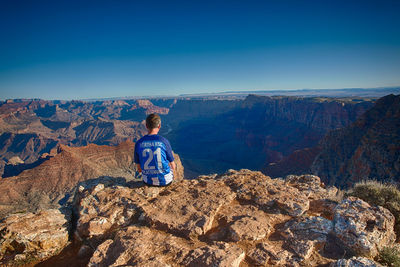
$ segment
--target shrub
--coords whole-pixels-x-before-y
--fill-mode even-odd
[[[394,247],[386,247],[382,249],[376,259],[378,262],[386,266],[395,267],[396,267],[400,266],[400,250],[397,248],[393,246]]]
[[[359,198],[363,200],[372,205],[377,205],[382,206],[386,208],[394,215],[395,219],[395,230],[398,240],[400,237],[400,191],[393,185],[388,184],[384,184],[374,181],[364,181],[366,182],[361,182],[354,185],[353,189],[350,190],[346,195],[350,196],[354,196]]]

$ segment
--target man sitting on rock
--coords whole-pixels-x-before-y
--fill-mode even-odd
[[[142,174],[143,181],[146,185],[155,186],[165,186],[172,183],[176,166],[169,141],[165,138],[158,135],[158,133],[161,127],[161,117],[157,114],[149,114],[146,119],[146,127],[148,131],[148,134],[144,136],[136,142],[134,156],[134,160],[138,169]]]

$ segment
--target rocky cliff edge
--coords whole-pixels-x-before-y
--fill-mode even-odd
[[[2,262],[22,262],[28,258],[45,259],[53,255],[67,253],[67,245],[72,243],[79,247],[70,258],[68,264],[78,266],[77,262],[89,266],[288,266],[379,266],[372,261],[380,249],[395,242],[394,217],[389,211],[381,207],[371,206],[362,200],[352,197],[345,199],[339,203],[329,200],[338,190],[333,187],[326,188],[315,175],[289,176],[285,179],[272,179],[259,172],[244,170],[236,171],[232,170],[222,175],[202,176],[195,180],[182,180],[164,188],[144,187],[137,183],[122,184],[111,178],[88,181],[79,185],[68,212],[56,210],[49,210],[38,213],[18,214],[7,217],[0,225],[0,249]],[[56,256],[46,261],[63,267],[63,257]],[[40,227],[45,219],[47,227]],[[69,241],[66,234],[69,230]]]

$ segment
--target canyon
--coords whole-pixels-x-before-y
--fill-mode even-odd
[[[382,248],[395,245],[394,216],[383,207],[371,205],[355,197],[340,198],[338,187],[345,188],[364,178],[377,177],[382,181],[398,181],[399,173],[400,96],[389,95],[379,99],[269,96],[250,95],[244,98],[172,98],[90,101],[8,100],[0,104],[0,140],[3,178],[0,183],[0,264],[50,266],[113,266],[128,265],[151,266],[262,266],[379,266],[373,260]],[[146,115],[155,112],[162,115],[161,134],[169,139],[174,150],[177,166],[175,183],[166,188],[145,187],[139,178],[133,159],[134,142],[146,133],[144,122]],[[157,252],[157,258],[146,252]]]
[[[174,150],[181,156],[187,178],[193,178],[201,174],[223,172],[231,168],[244,168],[260,170],[270,163],[278,162],[295,151],[315,146],[328,131],[347,126],[374,104],[370,99],[303,98],[297,97],[273,97],[250,95],[244,99],[240,98],[227,99],[202,99],[192,98],[141,100],[114,100],[87,102],[79,101],[9,100],[0,105],[0,170],[4,178],[18,174],[24,167],[16,162],[24,162],[25,167],[36,162],[44,153],[48,153],[59,144],[71,146],[83,146],[91,143],[101,145],[116,145],[126,140],[135,141],[146,133],[143,121],[147,114],[154,112],[162,114],[163,126],[160,133],[169,139]]]

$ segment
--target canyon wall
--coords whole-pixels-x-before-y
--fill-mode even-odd
[[[363,115],[355,122],[347,127],[330,132],[321,142],[320,146],[322,150],[316,158],[312,166],[313,173],[319,175],[324,182],[343,187],[347,187],[359,181],[370,179],[387,182],[388,181],[400,182],[400,95],[388,95],[378,100],[375,105]]]
[[[17,172],[12,171],[13,165],[10,160],[17,156],[28,166],[38,160],[43,153],[48,153],[59,144],[74,146],[84,146],[92,143],[100,145],[116,145],[126,140],[135,141],[146,134],[144,120],[147,114],[156,112],[162,115],[162,126],[160,134],[166,136],[170,141],[174,150],[181,155],[187,178],[193,178],[200,174],[223,172],[229,169],[246,168],[256,170],[265,169],[268,164],[283,161],[295,151],[315,147],[327,131],[344,127],[352,122],[373,104],[372,100],[350,99],[283,97],[272,97],[249,95],[246,99],[236,98],[228,100],[189,98],[142,100],[114,100],[87,102],[75,101],[20,100],[3,102],[0,106],[0,170],[4,178]],[[276,173],[280,168],[275,168]]]
[[[181,155],[188,177],[194,177],[199,174],[225,171],[231,168],[244,168],[260,170],[267,165],[281,160],[298,149],[315,147],[327,131],[345,126],[352,122],[372,105],[372,101],[345,99],[278,97],[269,97],[250,95],[244,100],[178,100],[175,105],[171,106],[169,113],[163,117],[164,122],[164,133],[170,140],[173,148]]]

